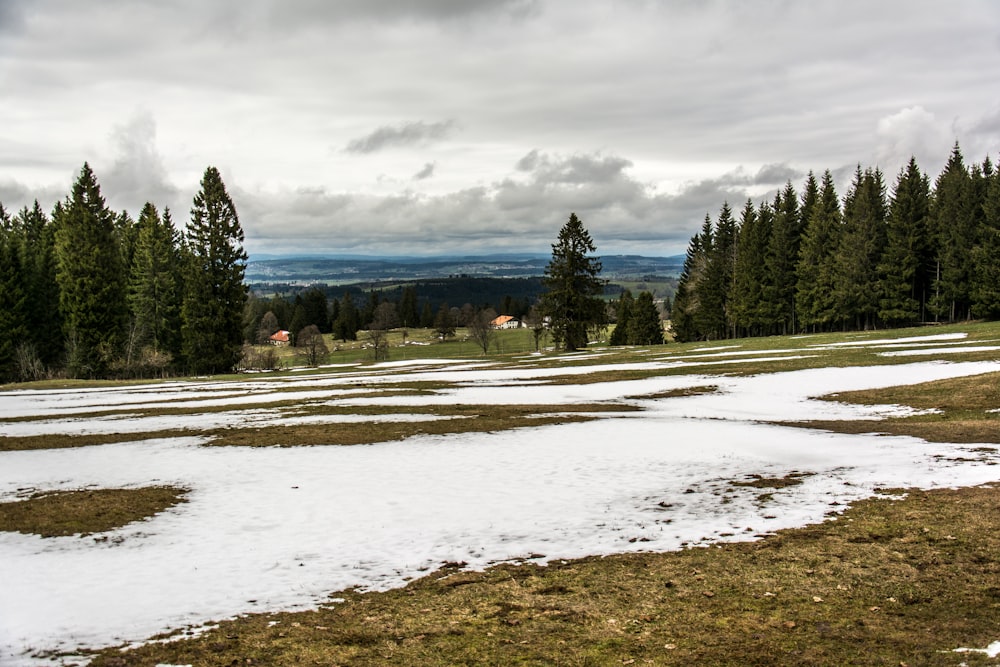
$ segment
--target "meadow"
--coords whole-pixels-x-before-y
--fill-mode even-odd
[[[371,363],[360,344],[336,350],[323,368],[151,382],[49,383],[0,389],[0,554],[6,577],[0,607],[0,661],[14,665],[301,664],[996,664],[1000,651],[1000,491],[1000,324],[988,324],[626,348],[596,345],[579,354],[535,353],[529,331],[506,332],[487,356],[470,342],[435,343],[429,331],[396,335],[388,362]]]

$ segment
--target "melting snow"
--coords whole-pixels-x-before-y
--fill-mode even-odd
[[[314,388],[301,396],[341,405],[564,404],[604,401],[641,405],[645,411],[602,414],[596,422],[544,426],[501,433],[468,433],[354,447],[204,448],[198,435],[82,448],[0,453],[0,500],[13,501],[24,487],[46,490],[172,484],[190,489],[188,501],[151,519],[110,532],[108,540],[0,533],[0,663],[16,665],[40,664],[31,652],[135,642],[160,632],[249,612],[313,607],[344,588],[383,589],[400,585],[449,561],[464,561],[474,568],[543,553],[546,560],[643,550],[672,550],[686,545],[738,539],[820,521],[830,511],[885,487],[961,486],[996,481],[997,470],[984,455],[968,456],[969,446],[929,443],[910,438],[836,434],[778,426],[769,421],[874,418],[888,410],[813,400],[828,393],[919,382],[998,371],[1000,362],[955,363],[931,362],[872,368],[829,368],[743,377],[669,376],[579,385],[521,385],[518,380],[536,380],[575,369],[481,368],[449,362],[445,368],[408,368],[407,378],[427,376],[462,383],[431,395],[344,394],[341,384],[380,382],[372,373],[300,379]],[[130,428],[128,419],[65,420],[84,405],[131,405],[201,392],[196,400],[241,402],[240,391],[267,397],[297,395],[270,391],[275,381],[207,384],[177,383],[112,391],[30,392],[0,395],[0,414],[14,416],[22,409],[45,420],[4,423],[4,429],[68,423],[78,428]],[[729,485],[752,474],[781,477],[792,472],[810,473],[800,485],[778,490],[763,508],[754,489]],[[190,428],[213,426],[231,414],[261,422],[288,423],[278,410],[185,415]],[[667,399],[648,398],[668,390],[716,385],[714,393]]]

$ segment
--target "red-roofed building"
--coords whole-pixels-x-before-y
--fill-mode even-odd
[[[505,315],[500,315],[489,323],[495,329],[515,329],[520,327],[520,321],[511,316]]]
[[[286,346],[290,344],[290,332],[286,330],[279,330],[269,337],[270,344],[277,346]]]

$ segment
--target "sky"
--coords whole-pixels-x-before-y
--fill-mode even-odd
[[[842,197],[857,165],[880,167],[889,186],[912,155],[933,181],[957,140],[968,162],[1000,158],[1000,4],[992,0],[836,0],[612,0],[244,0],[132,2],[117,0],[0,0],[0,203],[13,212],[37,199],[46,211],[68,194],[85,161],[93,168],[110,207],[136,214],[145,201],[170,208],[176,225],[184,226],[206,167],[217,166],[237,207],[248,253],[418,255],[547,252],[572,211],[580,217],[601,254],[671,255],[682,252],[707,215],[715,218],[724,201],[739,210],[749,197],[757,202],[790,181],[799,192],[808,172],[832,171]]]

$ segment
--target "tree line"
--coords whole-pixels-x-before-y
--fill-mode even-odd
[[[810,171],[800,197],[790,182],[769,201],[747,202],[738,216],[724,203],[715,222],[707,214],[700,232],[691,238],[671,312],[673,332],[678,341],[687,341],[898,326],[1000,317],[1000,174],[988,157],[980,164],[967,165],[957,142],[946,165],[932,185],[913,157],[899,173],[889,194],[880,169],[857,167],[846,195],[840,200],[828,169],[819,181]]]
[[[242,355],[244,310],[248,292],[243,280],[247,256],[243,248],[244,235],[234,205],[216,168],[207,167],[183,232],[175,228],[170,211],[146,202],[137,218],[108,208],[93,170],[85,162],[69,194],[47,215],[36,201],[12,215],[0,205],[0,380],[28,380],[63,375],[75,378],[131,377],[184,372],[199,374],[226,371],[234,367]]]

